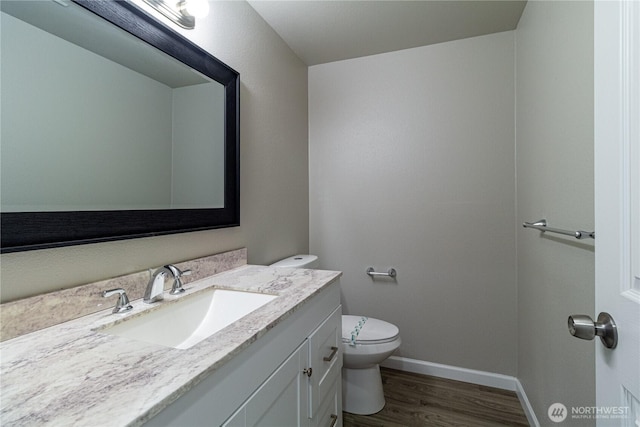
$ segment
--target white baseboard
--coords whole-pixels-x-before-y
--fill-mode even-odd
[[[469,369],[401,357],[392,356],[380,365],[382,366],[404,371],[428,375],[492,387],[516,392],[516,378],[511,376]]]
[[[385,361],[380,365],[385,367],[410,372],[455,380],[491,387],[512,391],[516,392],[528,420],[531,425],[536,427],[540,426],[533,410],[522,386],[516,377],[452,366],[395,356],[392,356]]]
[[[519,399],[524,411],[530,425],[536,427],[541,427],[536,417],[532,407],[520,382],[517,378],[516,380],[516,393]]]

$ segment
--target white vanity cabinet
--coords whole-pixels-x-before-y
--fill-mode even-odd
[[[319,426],[326,427],[342,425],[341,399],[341,375],[342,361],[341,338],[341,314],[339,281],[336,280],[300,306],[266,333],[158,414],[148,421],[147,426],[213,426],[242,427],[249,426],[306,427]]]
[[[342,425],[341,406],[341,378],[342,356],[339,344],[341,335],[341,309],[339,306],[249,398],[223,425],[225,427],[282,426],[321,426],[326,427]]]

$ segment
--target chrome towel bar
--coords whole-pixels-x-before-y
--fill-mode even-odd
[[[528,222],[523,222],[523,227],[527,228],[531,228],[539,230],[543,232],[549,232],[561,234],[570,236],[574,237],[578,239],[590,238],[595,239],[595,232],[581,231],[583,230],[573,231],[560,229],[556,228],[548,227],[546,219],[542,219],[532,223]]]
[[[390,268],[385,272],[375,272],[374,267],[370,267],[366,269],[366,274],[373,278],[373,277],[380,276],[390,277],[395,278],[397,274],[395,269],[394,268]]]

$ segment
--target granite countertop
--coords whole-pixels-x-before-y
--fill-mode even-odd
[[[0,422],[4,425],[35,425],[49,423],[80,426],[115,425],[140,425],[151,418],[299,308],[309,299],[337,279],[341,273],[332,271],[280,268],[247,265],[184,285],[187,291],[178,297],[165,294],[165,301],[150,306],[138,300],[132,302],[134,309],[124,314],[111,314],[111,308],[103,311],[15,338],[0,344],[0,377],[1,385]],[[100,332],[101,328],[111,324],[210,287],[268,293],[278,297],[247,316],[187,350],[181,350],[150,344]]]

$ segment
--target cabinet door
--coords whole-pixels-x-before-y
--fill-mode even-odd
[[[314,418],[317,410],[324,399],[331,391],[331,387],[336,377],[341,379],[342,355],[342,351],[341,338],[342,334],[341,325],[341,307],[339,307],[309,336],[310,356],[310,365],[313,370],[310,383],[310,400],[309,417]]]
[[[342,390],[341,375],[333,375],[329,378],[327,378],[327,392],[315,413],[314,418],[312,421],[312,426],[317,427],[342,427],[343,423],[341,406],[342,396]],[[340,372],[341,368],[336,371]]]
[[[252,395],[222,426],[244,427],[259,426],[272,427],[293,426],[308,426],[308,421],[307,405],[300,402],[308,402],[308,378],[302,371],[307,367],[308,355],[308,347],[305,343],[299,347],[292,354]]]

